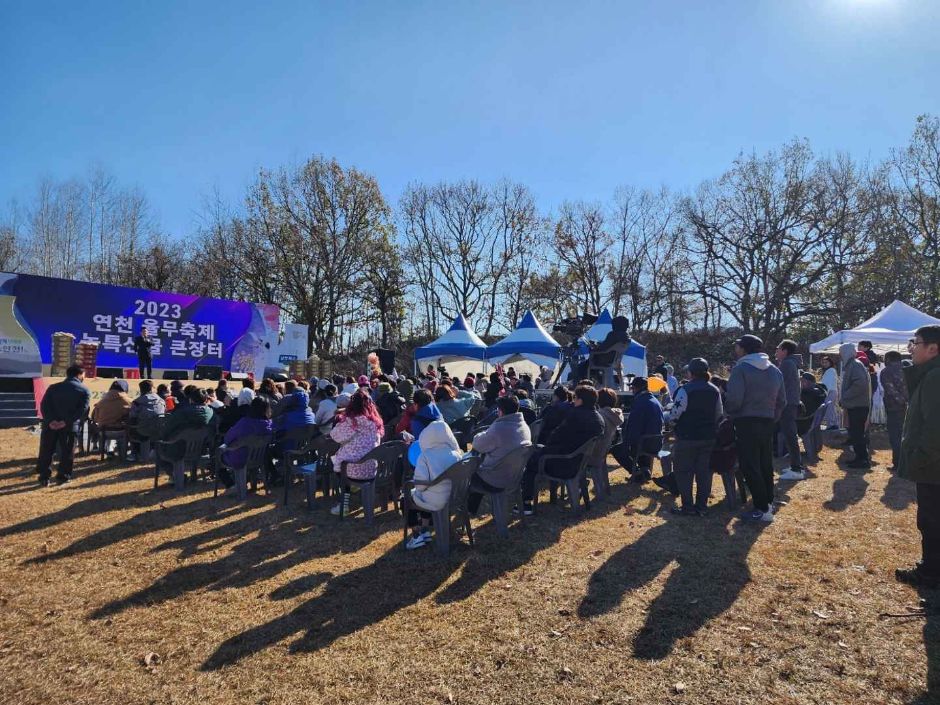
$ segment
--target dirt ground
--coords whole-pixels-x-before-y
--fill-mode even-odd
[[[926,693],[929,652],[931,680],[940,679],[940,616],[896,616],[918,608],[921,595],[893,579],[893,569],[917,558],[913,486],[887,473],[888,456],[878,450],[876,468],[862,473],[836,464],[843,451],[827,447],[810,480],[779,488],[777,521],[766,527],[741,526],[721,504],[724,492],[716,482],[713,510],[702,520],[669,515],[672,500],[657,490],[626,485],[622,470],[612,473],[613,496],[576,521],[559,506],[540,505],[538,516],[512,526],[509,540],[499,540],[486,518],[480,521],[476,547],[458,546],[449,560],[401,550],[401,520],[392,512],[381,514],[372,530],[358,514],[339,523],[324,502],[308,513],[297,490],[287,508],[262,495],[245,503],[212,497],[211,487],[199,484],[178,495],[164,482],[154,492],[151,468],[82,458],[71,485],[37,490],[33,473],[38,437],[16,429],[0,431],[0,702],[13,704],[84,703],[515,703],[928,703],[940,699],[940,685]]]

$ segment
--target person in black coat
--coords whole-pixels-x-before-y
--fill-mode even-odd
[[[145,326],[134,340],[134,349],[138,357],[138,362],[139,372],[141,379],[151,379],[153,375],[152,370],[152,349],[154,342],[149,333],[148,329]]]
[[[598,394],[595,388],[582,384],[575,389],[573,405],[560,423],[547,439],[547,443],[533,454],[527,464],[522,480],[523,500],[523,514],[530,516],[533,512],[533,499],[535,491],[535,483],[540,459],[544,454],[565,455],[571,453],[579,448],[590,439],[602,435],[605,428],[603,419],[597,409]],[[574,477],[578,470],[581,458],[576,457],[569,460],[549,460],[545,465],[545,472],[551,478],[564,480]],[[581,491],[587,503],[586,485]]]
[[[553,397],[552,402],[544,407],[541,413],[542,424],[538,438],[532,440],[537,443],[545,444],[551,435],[564,419],[567,414],[573,407],[571,400],[571,394],[568,389],[562,386],[558,386],[553,391]]]
[[[83,382],[85,373],[81,367],[74,365],[68,368],[66,380],[52,385],[44,393],[40,407],[42,418],[39,454],[37,465],[40,486],[47,486],[49,482],[53,455],[58,450],[59,464],[56,480],[58,484],[68,482],[72,477],[75,436],[79,429],[81,420],[89,411],[90,392]]]

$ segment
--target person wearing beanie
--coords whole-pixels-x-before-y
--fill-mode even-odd
[[[398,382],[396,386],[397,391],[405,400],[406,404],[410,404],[415,390],[415,386],[413,381],[406,377],[402,377]]]
[[[772,506],[774,491],[774,478],[772,452],[774,428],[786,405],[783,376],[779,369],[772,365],[768,356],[762,352],[763,342],[759,337],[747,334],[735,341],[734,349],[737,360],[728,379],[725,398],[725,410],[734,422],[737,441],[740,469],[753,499],[753,509],[741,515],[741,519],[746,521],[773,522]]]
[[[128,394],[128,386],[125,380],[116,380],[110,386],[109,390],[92,409],[91,418],[99,427],[118,427],[123,425],[129,417],[132,402]]]
[[[686,516],[700,516],[705,512],[711,489],[713,475],[710,462],[720,420],[724,414],[720,391],[710,381],[708,362],[702,358],[693,358],[686,367],[691,381],[677,389],[674,405],[668,417],[674,426],[676,441],[673,447],[674,472],[682,503],[681,508],[673,508],[674,513]],[[696,486],[696,493],[693,501],[693,479]]]

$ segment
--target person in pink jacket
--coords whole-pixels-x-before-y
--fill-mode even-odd
[[[331,437],[341,446],[333,456],[334,472],[340,472],[340,466],[343,461],[356,461],[381,444],[384,429],[382,419],[375,405],[367,391],[361,389],[351,396],[349,403],[339,420],[330,433]],[[356,481],[369,481],[376,476],[377,462],[369,460],[363,463],[349,463],[346,468],[348,479]],[[342,501],[344,505],[344,514],[348,511],[350,487],[342,487]],[[337,516],[340,512],[340,506],[338,502],[330,511]]]

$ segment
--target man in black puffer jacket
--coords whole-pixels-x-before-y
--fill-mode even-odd
[[[573,406],[568,412],[561,423],[548,438],[545,446],[534,453],[527,464],[522,480],[523,496],[523,514],[531,515],[540,458],[544,455],[566,455],[578,449],[590,439],[602,435],[605,427],[603,419],[597,409],[598,394],[596,389],[585,384],[575,388]],[[563,480],[573,478],[577,472],[581,460],[581,456],[568,460],[548,460],[545,465],[545,472],[550,478]],[[582,488],[582,495],[586,498],[586,488]]]

